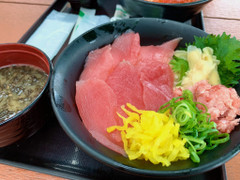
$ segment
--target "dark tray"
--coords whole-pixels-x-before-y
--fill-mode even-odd
[[[131,179],[146,179],[146,177],[141,177],[128,174],[119,171],[105,165],[90,157],[75,145],[60,126],[52,110],[53,109],[48,109],[48,116],[46,125],[42,129],[29,139],[19,142],[7,147],[0,149],[0,163],[6,164],[48,174],[70,179]],[[54,9],[58,11],[77,13],[66,0],[58,0],[44,13],[19,41],[21,43],[25,43],[32,34],[39,26],[50,12]],[[193,176],[190,176],[183,179],[190,179],[188,180],[197,179],[216,179],[223,180],[227,179],[226,174],[225,167],[224,165],[207,172]],[[117,0],[112,0],[111,3],[107,3],[105,6],[97,8],[97,14],[106,14],[112,17]],[[204,25],[203,23],[202,12],[187,22],[184,22],[204,30]],[[63,46],[59,53],[67,46],[67,41]],[[50,98],[45,102],[50,104]],[[176,179],[175,177],[170,179]]]

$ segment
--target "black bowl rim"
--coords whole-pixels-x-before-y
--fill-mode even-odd
[[[46,90],[49,84],[52,77],[53,71],[53,67],[52,63],[49,58],[43,51],[38,48],[31,45],[29,45],[22,43],[5,43],[0,45],[14,45],[18,46],[19,45],[27,47],[29,47],[38,51],[43,54],[46,58],[48,62],[49,68],[49,72],[47,81],[44,86],[40,93],[38,95],[34,100],[34,101],[29,104],[29,105],[19,112],[17,113],[13,116],[7,119],[0,122],[0,126],[4,126],[3,125],[12,121],[26,113],[37,103],[42,95]],[[26,49],[25,51],[27,51]]]
[[[152,170],[140,169],[123,164],[113,160],[110,158],[103,155],[99,152],[93,149],[86,144],[80,139],[71,130],[67,125],[67,122],[62,118],[60,114],[59,109],[55,103],[54,92],[54,87],[55,73],[57,70],[55,67],[50,84],[50,91],[52,107],[55,114],[60,125],[64,131],[76,145],[82,149],[82,150],[93,158],[111,167],[123,172],[141,176],[154,177],[182,177],[194,175],[209,171],[220,166],[232,158],[240,152],[240,143],[230,152],[226,154],[220,158],[216,160],[206,164],[192,168],[172,171],[162,171]],[[81,37],[95,29],[108,24],[115,23],[110,21],[109,23],[105,23],[94,28],[89,30],[81,35],[72,42],[69,45],[61,54],[56,61],[55,66],[59,63],[59,61],[64,55],[68,50],[72,46],[78,41],[79,37]],[[186,24],[176,21],[172,20],[155,18],[149,17],[141,17],[137,18],[129,18],[136,21],[143,19],[144,20],[150,19],[151,20],[157,19],[165,22],[166,23],[180,24],[184,24],[184,26],[188,26],[194,29],[199,29],[190,25]],[[127,21],[130,19],[124,19],[119,20],[119,24],[122,21]]]
[[[184,3],[164,3],[152,2],[144,0],[134,0],[132,1],[137,1],[142,3],[145,4],[152,5],[161,6],[176,7],[183,7],[194,6],[204,4],[209,2],[213,0],[199,0],[194,2]]]

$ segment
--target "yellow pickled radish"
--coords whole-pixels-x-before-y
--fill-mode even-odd
[[[131,104],[127,103],[127,107],[131,110],[127,110],[124,105],[121,107],[128,117],[126,118],[118,114],[118,115],[123,121],[123,126],[111,126],[106,130],[110,133],[116,130],[121,131],[121,135],[124,146],[124,149],[130,160],[141,159],[152,162],[153,164],[157,164],[161,163],[163,166],[167,166],[171,165],[171,162],[179,160],[184,160],[190,157],[189,150],[184,147],[186,140],[179,137],[179,131],[180,125],[174,121],[174,119],[170,116],[168,112],[164,113],[160,113],[153,111],[143,110],[139,110]]]

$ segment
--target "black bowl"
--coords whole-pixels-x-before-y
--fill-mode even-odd
[[[183,39],[178,46],[184,46],[185,44],[194,40],[194,36],[205,36],[208,34],[201,30],[185,24],[173,21],[150,18],[134,18],[110,23],[95,28],[91,30],[79,37],[68,46],[57,60],[54,73],[50,84],[51,98],[54,111],[60,124],[69,137],[84,151],[94,158],[110,166],[119,170],[137,175],[152,176],[158,177],[167,176],[183,176],[192,175],[208,171],[221,165],[237,154],[240,148],[240,125],[231,133],[231,139],[228,143],[223,144],[211,151],[208,151],[201,155],[201,161],[198,165],[189,160],[174,162],[170,167],[164,167],[160,165],[154,165],[148,162],[139,160],[131,161],[119,154],[98,143],[91,135],[85,127],[78,112],[75,102],[75,84],[79,77],[83,69],[85,63],[85,59],[90,51],[111,43],[119,35],[130,29],[140,34],[141,45],[156,45],[177,37],[182,37]]]
[[[176,4],[162,3],[158,3],[141,0],[120,0],[121,3],[124,8],[131,16],[135,17],[139,16],[140,17],[154,17],[167,19],[174,20],[182,22],[186,21],[190,19],[195,15],[199,13],[207,3],[208,3],[212,0],[201,0],[194,2],[190,3]]]

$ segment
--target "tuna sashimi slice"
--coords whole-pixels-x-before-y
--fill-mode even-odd
[[[171,68],[168,64],[172,57],[173,56],[174,50],[177,46],[181,38],[177,38],[162,44],[162,45],[158,46],[141,46],[138,62],[136,65],[136,67],[138,70],[143,88],[143,99],[146,110],[153,110],[157,111],[161,105],[170,100],[173,96],[174,74]]]
[[[152,62],[152,61],[156,61],[164,63],[169,63],[174,53],[175,48],[176,48],[179,43],[181,39],[182,38],[176,38],[174,39],[169,41],[162,44],[163,45],[155,46],[152,45],[148,46],[142,46],[141,45],[138,59],[138,63],[140,63],[140,65],[145,66]]]
[[[80,77],[81,80],[85,80],[93,78],[99,79],[106,80],[109,74],[115,67],[119,62],[115,60],[112,56],[111,51],[111,47],[112,46],[108,45],[104,47],[90,52],[87,58],[87,60],[83,71]]]
[[[122,61],[109,76],[106,82],[111,87],[113,91],[116,95],[117,96],[118,112],[121,112],[120,106],[125,105],[127,104],[125,103],[130,103],[140,109],[144,109],[145,108],[142,97],[143,93],[142,85],[141,84],[137,69],[131,64],[127,61]]]
[[[140,38],[138,33],[130,32],[123,34],[117,38],[115,40],[112,45],[112,54],[114,59],[118,59],[118,61],[128,60],[131,64],[136,64],[138,57],[137,59],[140,49]]]
[[[167,85],[172,88],[173,88],[174,82],[174,74],[169,64],[157,62],[158,61],[154,61],[150,64],[147,65],[149,66],[142,67],[138,67],[138,71],[139,71],[141,77],[141,81],[147,81],[152,83],[153,85],[158,86],[163,85],[161,84]]]
[[[161,105],[162,105],[172,99],[173,95],[172,90],[169,86],[165,85],[155,86],[152,84],[146,81],[143,81],[143,100],[145,105],[145,109],[148,110],[158,111]]]
[[[114,131],[113,133],[109,133],[105,130],[109,127],[115,125],[120,125],[116,121],[115,117],[116,113],[117,99],[115,94],[111,88],[103,80],[95,79],[89,79],[85,81],[81,80],[76,82],[76,102],[78,109],[80,115],[85,126],[95,139],[107,147],[119,153],[124,154],[123,146],[120,133],[119,131]]]
[[[141,77],[140,79],[142,83],[143,87],[143,98],[144,104],[147,110],[153,110],[157,111],[161,105],[165,103],[170,100],[173,96],[174,75],[172,70],[169,65],[164,63],[160,63],[156,61],[148,66],[147,65],[144,69],[142,68],[139,72]]]

